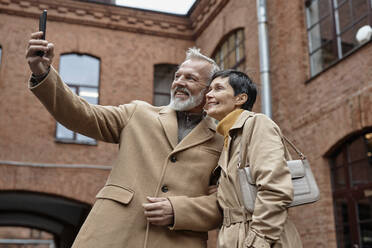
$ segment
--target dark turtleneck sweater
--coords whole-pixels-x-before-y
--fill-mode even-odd
[[[203,114],[201,113],[192,113],[180,111],[177,111],[178,132],[178,142],[180,142],[185,136],[191,132],[194,127],[202,120]]]

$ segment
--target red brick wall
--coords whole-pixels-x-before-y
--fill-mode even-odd
[[[116,157],[117,146],[101,142],[96,146],[61,144],[55,142],[55,121],[27,88],[27,81],[30,73],[25,58],[25,51],[30,34],[38,28],[38,19],[30,18],[0,14],[0,41],[3,51],[0,71],[0,160],[33,163],[110,165]],[[190,41],[92,27],[53,21],[48,21],[47,34],[47,39],[55,44],[55,56],[53,66],[58,70],[59,58],[60,54],[73,52],[89,54],[101,58],[100,91],[100,104],[107,105],[117,105],[129,102],[136,99],[152,102],[153,88],[153,66],[158,63],[166,63],[177,64],[183,61],[185,54],[185,50],[194,44]],[[94,197],[98,190],[103,185],[108,174],[108,170],[91,169],[35,168],[21,166],[1,165],[0,170],[0,175],[8,175],[0,180],[0,189],[20,189],[38,191],[56,194],[90,203],[94,202]]]
[[[336,247],[332,194],[329,165],[325,155],[330,149],[346,136],[363,128],[372,125],[372,117],[370,109],[372,105],[372,47],[370,43],[313,79],[309,81],[309,63],[304,5],[303,1],[267,1],[268,6],[268,29],[269,33],[272,99],[273,118],[281,127],[286,135],[295,142],[302,151],[308,156],[321,191],[321,200],[314,204],[295,208],[290,210],[290,218],[293,219],[301,235],[304,247]],[[229,2],[196,40],[196,44],[211,54],[222,38],[236,28],[241,27],[245,28],[246,62],[247,67],[253,71],[248,72],[258,84],[260,79],[259,68],[257,15],[255,1],[234,0]],[[260,111],[260,96],[254,109],[254,111]]]
[[[321,190],[321,200],[315,204],[291,209],[290,216],[294,221],[301,235],[305,247],[336,247],[332,195],[329,166],[325,154],[347,135],[372,125],[371,107],[372,103],[372,45],[369,43],[315,78],[309,80],[309,63],[305,17],[303,1],[278,1],[267,1],[268,10],[273,119],[280,125],[286,135],[295,142],[308,157]],[[195,41],[129,32],[54,21],[48,21],[47,39],[54,42],[57,50],[54,65],[57,70],[60,53],[77,52],[90,54],[101,58],[100,104],[118,105],[136,99],[152,102],[153,65],[157,63],[178,63],[183,60],[185,49],[195,44],[210,56],[224,36],[234,29],[243,27],[245,34],[246,66],[250,75],[260,86],[257,17],[255,1],[230,0],[209,24],[199,33]],[[27,88],[28,69],[24,56],[26,45],[29,35],[37,26],[37,18],[32,18],[8,15],[0,12],[0,43],[3,49],[3,55],[0,67],[0,160],[40,163],[110,165],[116,156],[117,146],[100,142],[95,146],[59,144],[54,142],[55,122]],[[0,175],[8,175],[0,180],[0,189],[25,189],[56,194],[90,203],[94,202],[94,195],[104,183],[109,170],[100,169],[42,168],[8,165],[0,165]],[[211,236],[210,247],[214,247],[216,235]],[[260,99],[259,97],[254,110],[260,112]]]

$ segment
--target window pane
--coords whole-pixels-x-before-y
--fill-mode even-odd
[[[352,24],[352,13],[351,6],[349,1],[347,1],[338,7],[339,23],[341,32],[348,26],[351,24]]]
[[[347,199],[336,199],[335,202],[335,219],[336,223],[337,241],[339,247],[351,247],[347,244],[350,244],[350,232],[348,223],[349,219],[348,212]]]
[[[169,94],[170,92],[171,85],[174,79],[174,75],[177,70],[177,65],[169,64],[160,64],[154,66],[154,92],[157,93],[162,93]]]
[[[57,123],[57,131],[56,138],[59,139],[71,139],[75,138],[73,136],[73,131],[70,130],[65,127],[59,123]]]
[[[309,39],[310,53],[311,53],[315,50],[321,46],[322,46],[328,42],[333,39],[332,24],[331,19],[332,18],[328,17],[327,18],[323,20],[323,21],[316,25],[311,29],[309,31],[309,35],[310,35]]]
[[[157,106],[165,106],[169,104],[170,100],[170,95],[164,95],[158,94],[154,94],[154,105]]]
[[[317,51],[313,54],[311,56],[311,75],[315,75],[321,71],[333,62],[337,60],[337,56],[334,51],[335,41],[333,40]]]
[[[235,34],[234,34],[230,35],[230,36],[228,40],[228,51],[230,52],[234,50],[236,44],[235,41]]]
[[[228,49],[228,45],[227,42],[225,42],[222,47],[222,57],[224,61],[225,64],[227,60]]]
[[[239,61],[245,56],[244,51],[244,45],[245,44],[241,43],[238,48],[239,54],[238,61]]]
[[[368,197],[370,198],[365,198],[360,200],[357,204],[358,210],[359,221],[372,221],[372,196]],[[368,189],[370,190],[365,190],[365,192],[370,192],[372,191],[372,189]],[[371,193],[367,193],[369,194]]]
[[[244,41],[243,30],[238,30],[237,33],[237,40],[239,44],[243,42]]]
[[[345,157],[345,153],[342,149],[342,151],[340,151],[334,160],[336,162],[334,162],[335,164],[333,165],[337,166],[341,166],[346,164]]]
[[[364,223],[360,225],[360,229],[362,245],[361,247],[365,247],[368,248],[372,247],[372,221],[366,223]]]
[[[365,156],[365,159],[361,160],[362,161],[355,162],[350,165],[352,181],[353,185],[362,184],[364,184],[372,182],[372,170],[371,165],[370,167],[367,160]]]
[[[221,69],[237,68],[239,62],[242,61],[244,65],[244,62],[245,55],[244,50],[244,30],[240,29],[232,33],[226,38],[225,38],[223,43],[218,46],[219,48],[214,54],[212,57],[217,57],[221,59],[216,59],[216,63],[220,66]],[[242,65],[243,68],[245,66],[243,65]]]
[[[68,129],[59,123],[57,121],[56,134],[56,138],[59,139],[68,139],[73,140],[74,138],[74,132]],[[77,89],[76,87],[75,87],[70,87],[71,91],[75,93],[76,95]]]
[[[372,166],[372,133],[368,133],[364,135],[365,140],[367,148],[367,154],[369,165]]]
[[[352,247],[351,244],[350,230],[349,225],[345,225],[338,228],[336,226],[337,240],[338,247],[343,247],[347,248]]]
[[[311,5],[306,10],[307,22],[308,28],[309,28],[316,23],[318,23],[320,19],[330,14],[330,10],[329,1],[327,0],[320,0],[314,1],[315,0],[311,1]]]
[[[353,0],[352,3],[352,11],[354,19],[354,21],[355,21],[361,17],[367,14],[368,10],[368,4],[366,0]]]
[[[235,49],[231,51],[228,57],[228,62],[229,60],[228,67],[228,68],[232,68],[236,63],[237,62],[236,60],[236,56]]]
[[[93,139],[89,137],[85,136],[81,134],[77,133],[76,138],[79,142],[89,144],[96,144],[96,143],[95,139]]]
[[[98,87],[99,81],[99,73],[100,61],[93,57],[86,55],[70,54],[62,55],[60,59],[60,67],[59,69],[61,77],[64,81],[73,84],[83,85],[94,86]]]
[[[169,64],[160,64],[154,66],[154,87],[153,104],[156,106],[161,106],[168,105],[170,100],[170,91],[171,85],[173,81],[175,72],[176,72],[178,67],[177,65]]]
[[[345,168],[343,167],[340,167],[332,169],[332,173],[334,186],[334,190],[336,190],[341,189],[346,187],[346,183]]]
[[[86,100],[91,104],[98,104],[98,88],[92,88],[84,87],[80,87],[79,90],[79,96],[83,97]]]
[[[366,145],[364,140],[363,137],[359,137],[359,138],[355,140],[349,145],[348,146],[348,162],[352,162],[364,159],[366,158]]]
[[[359,45],[355,38],[355,36],[359,28],[363,26],[368,24],[368,20],[367,17],[365,18],[363,18],[362,21],[356,24],[350,29],[341,35],[341,39],[342,49],[343,56]]]

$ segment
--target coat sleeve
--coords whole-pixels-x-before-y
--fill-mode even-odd
[[[136,104],[134,103],[122,105],[118,107],[110,106],[104,106],[89,104],[87,101],[73,93],[66,84],[62,82],[61,78],[55,70],[52,67],[46,78],[41,82],[35,86],[29,81],[29,88],[57,121],[69,129],[87,136],[100,140],[113,143],[119,143],[121,130],[126,125],[136,108]]]
[[[287,206],[293,201],[293,189],[290,172],[286,164],[285,155],[285,148],[283,144],[279,127],[272,121],[265,116],[258,114],[252,120],[251,125],[248,125],[249,130],[244,130],[243,135],[250,135],[247,149],[248,160],[253,178],[257,186],[257,196],[251,222],[249,234],[247,238],[251,244],[256,239],[256,243],[260,243],[259,240],[266,241],[271,243],[279,239],[285,223],[287,219]],[[257,247],[252,244],[246,247]]]
[[[187,230],[205,232],[217,228],[221,224],[222,220],[222,216],[218,206],[217,197],[217,193],[209,195],[196,197],[178,196],[168,197],[173,207],[174,213],[174,225],[170,228],[173,230]]]

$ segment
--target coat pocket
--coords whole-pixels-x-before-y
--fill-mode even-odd
[[[109,199],[124,204],[129,204],[133,197],[134,193],[134,191],[128,188],[125,188],[121,186],[117,185],[109,184],[110,185],[105,185],[99,192],[96,196],[97,199]]]

